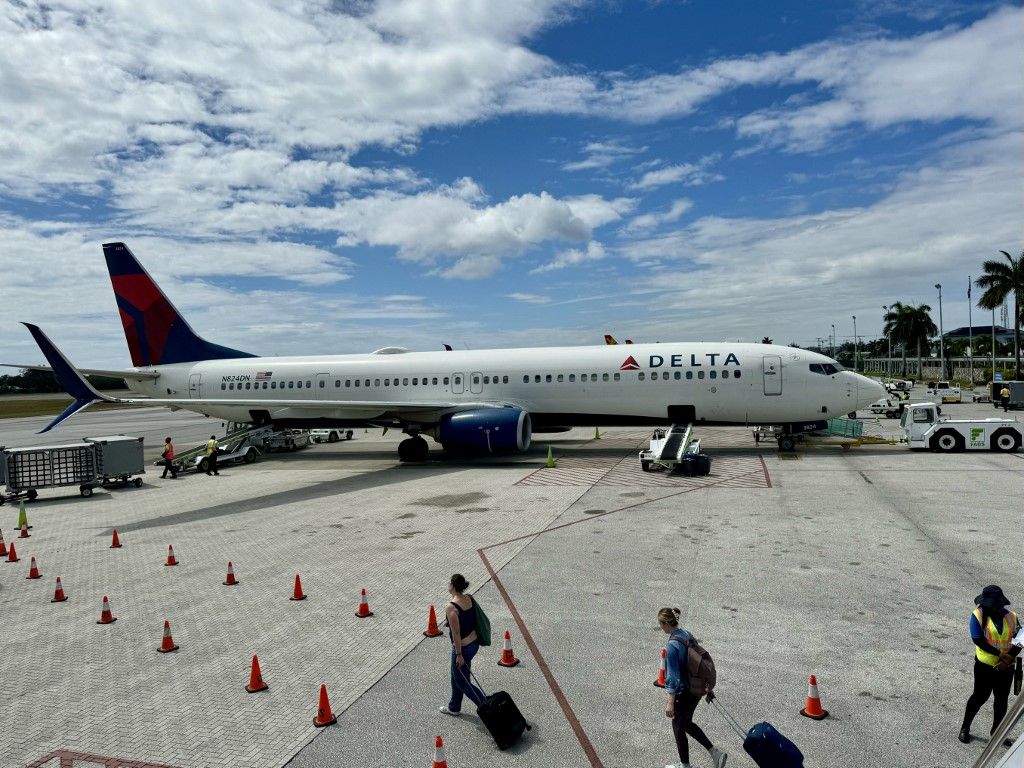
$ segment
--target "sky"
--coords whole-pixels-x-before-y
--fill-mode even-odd
[[[125,241],[201,336],[255,354],[343,354],[397,345],[416,350],[600,344],[604,333],[637,341],[761,341],[814,345],[834,327],[839,338],[880,336],[884,304],[931,304],[939,323],[937,282],[942,284],[944,329],[968,324],[967,284],[985,260],[1024,249],[1024,11],[1019,4],[973,0],[865,0],[769,3],[655,0],[260,0],[151,2],[135,0],[19,0],[0,6],[0,363],[36,363],[42,358],[20,321],[38,323],[74,362],[85,367],[127,367],[129,359],[102,255],[102,242]],[[974,308],[974,324],[990,322],[991,314]]]

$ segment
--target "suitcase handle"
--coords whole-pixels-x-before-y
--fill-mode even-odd
[[[465,671],[465,669],[456,667],[468,684],[472,685],[475,681],[477,689],[478,687],[485,697],[487,697],[486,692],[480,684],[478,678],[470,671],[468,678]]]
[[[712,692],[706,695],[707,700],[730,725],[741,739],[745,739],[747,733],[738,723],[723,705],[718,702],[717,698]]]

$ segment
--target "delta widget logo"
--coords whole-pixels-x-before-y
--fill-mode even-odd
[[[640,368],[634,357],[630,355],[625,360],[620,367],[620,370],[626,371],[639,370]]]

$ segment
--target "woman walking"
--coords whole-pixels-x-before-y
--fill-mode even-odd
[[[453,716],[460,715],[464,695],[469,697],[478,707],[485,699],[484,693],[471,681],[471,663],[479,648],[476,626],[476,607],[472,597],[464,593],[469,584],[462,574],[453,574],[447,587],[452,599],[446,609],[447,623],[450,629],[452,648],[450,673],[452,693],[449,703],[440,707],[440,712]]]
[[[665,768],[690,768],[687,733],[710,753],[715,768],[724,768],[728,754],[714,746],[699,726],[692,722],[694,712],[703,695],[703,691],[689,691],[688,656],[688,646],[693,639],[692,635],[679,627],[677,622],[682,612],[677,608],[661,608],[658,613],[658,622],[661,629],[670,636],[666,646],[666,666],[665,687],[668,697],[665,713],[671,720],[680,761]]]

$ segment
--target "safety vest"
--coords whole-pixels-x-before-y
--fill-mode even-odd
[[[1008,388],[1005,387],[1001,389],[1000,394],[1000,398],[1004,398],[1008,399],[1010,396],[1010,392]]]
[[[173,460],[175,456],[174,448],[172,443],[166,443],[163,455],[164,459]]]
[[[209,455],[213,453],[217,448],[217,444],[216,440],[212,439],[207,441],[206,452]]]
[[[985,641],[1002,653],[1008,652],[1011,647],[1011,641],[1017,631],[1018,618],[1015,612],[1008,610],[1003,618],[1002,631],[997,631],[993,620],[989,617],[986,621],[983,617],[981,608],[977,607],[973,613],[982,628]],[[993,667],[999,663],[999,656],[983,650],[975,645],[976,660]]]

